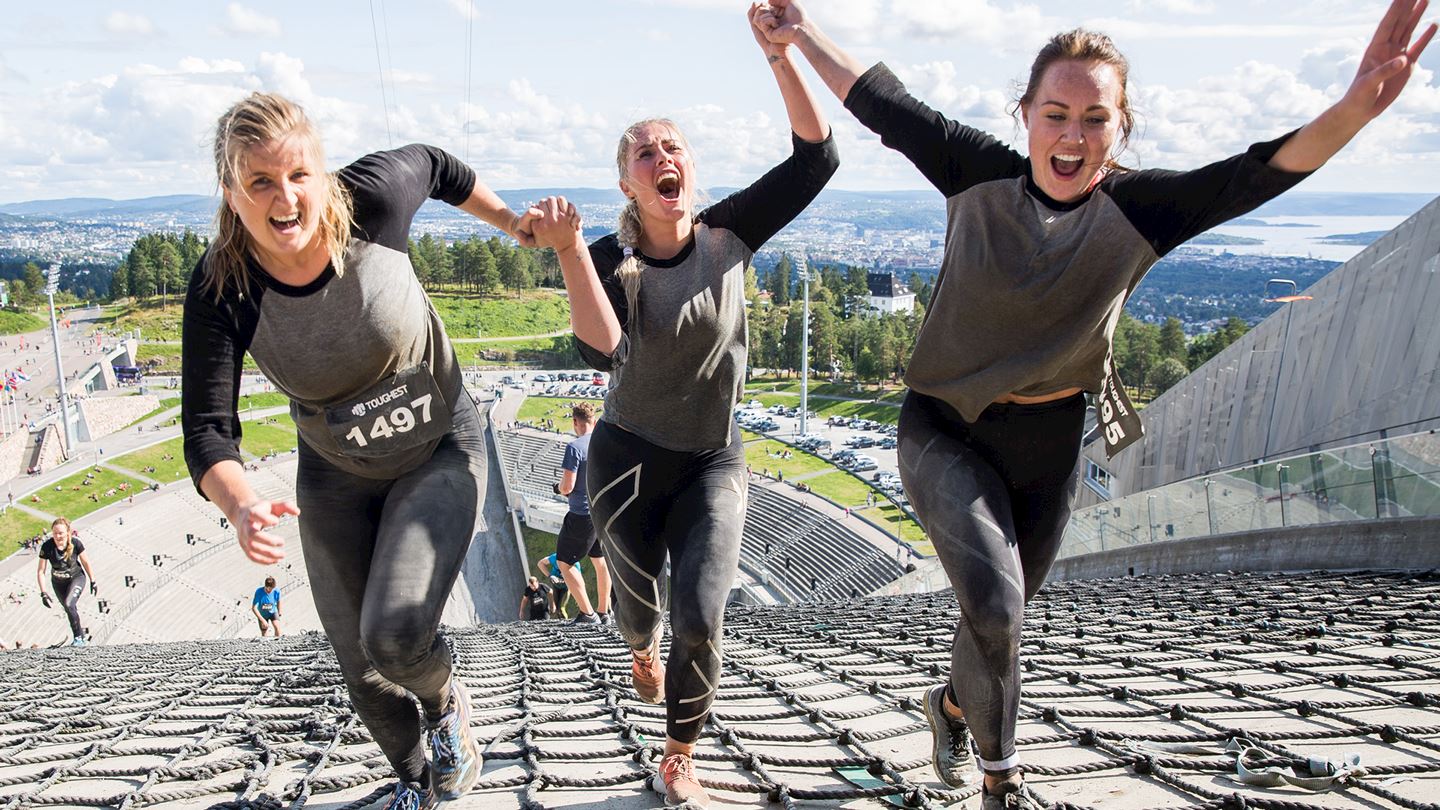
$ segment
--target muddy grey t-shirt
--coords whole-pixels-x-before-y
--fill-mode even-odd
[[[183,323],[182,404],[186,461],[197,487],[206,470],[222,459],[239,460],[240,423],[237,412],[239,380],[246,350],[271,382],[291,399],[291,411],[303,441],[336,468],[369,478],[392,478],[412,470],[428,459],[440,437],[426,437],[426,428],[444,424],[464,393],[456,357],[437,312],[417,280],[407,252],[410,221],[427,197],[458,205],[468,198],[475,185],[475,173],[456,158],[434,147],[413,145],[365,156],[337,173],[354,197],[355,217],[343,276],[329,267],[314,281],[300,288],[276,281],[252,260],[248,266],[251,282],[244,291],[228,287],[218,301],[204,286],[204,258],[195,270],[187,294]]]
[[[615,272],[624,252],[614,233],[590,245],[591,257],[624,332],[614,353],[606,355],[576,339],[582,355],[594,368],[612,372],[602,419],[666,449],[688,452],[729,446],[734,405],[742,392],[747,362],[748,337],[744,295],[744,271],[758,249],[809,205],[835,172],[839,161],[833,138],[814,144],[793,136],[793,155],[751,185],[701,212],[692,239],[676,257],[666,260],[641,257],[645,265],[635,313],[629,312],[626,297]]]
[[[1007,393],[1036,397],[1073,387],[1098,393],[1116,325],[1126,299],[1159,258],[1191,238],[1282,193],[1308,175],[1278,170],[1266,164],[1290,136],[1254,145],[1244,153],[1192,171],[1117,171],[1106,174],[1090,194],[1067,204],[1050,199],[1032,181],[1029,160],[987,134],[951,121],[908,94],[902,83],[881,63],[868,70],[851,90],[844,104],[888,146],[902,152],[946,197],[948,223],[942,267],[904,379],[908,387],[951,404],[966,420],[974,421],[989,404]]]

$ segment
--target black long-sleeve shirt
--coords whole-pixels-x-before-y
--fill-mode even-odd
[[[229,284],[218,301],[204,285],[204,257],[193,272],[183,316],[182,417],[186,463],[197,488],[204,473],[219,460],[239,460],[240,425],[237,403],[244,354],[248,350],[268,379],[291,399],[291,412],[304,442],[336,467],[367,478],[398,477],[428,459],[438,439],[383,456],[358,456],[346,450],[326,424],[326,407],[347,401],[407,369],[426,363],[446,403],[428,403],[431,418],[448,412],[464,393],[456,357],[437,313],[416,278],[407,253],[411,218],[428,197],[457,205],[467,200],[475,185],[474,171],[450,154],[430,146],[412,145],[365,156],[337,173],[354,198],[354,222],[342,277],[329,265],[314,282],[298,287],[278,282],[249,258],[250,283],[244,291]]]
[[[993,400],[1010,393],[1036,397],[1073,387],[1098,392],[1115,327],[1126,299],[1154,263],[1183,242],[1282,193],[1308,175],[1278,170],[1266,164],[1290,136],[1251,146],[1245,153],[1190,171],[1117,171],[1106,174],[1090,194],[1066,204],[1051,199],[1033,183],[1030,161],[987,134],[948,119],[910,95],[890,70],[878,63],[857,80],[844,104],[889,147],[904,154],[947,199],[948,226],[942,267],[904,380],[911,389],[946,401],[972,422]]]
[[[743,273],[757,250],[808,206],[838,168],[839,160],[833,138],[812,144],[794,135],[792,155],[747,188],[733,194],[700,213],[693,238],[676,257],[666,260],[641,257],[645,265],[637,304],[639,318],[633,317],[615,270],[623,259],[623,249],[614,233],[590,245],[591,257],[623,330],[621,342],[608,356],[576,339],[582,355],[595,368],[612,372],[602,418],[664,448],[681,451],[725,448],[730,442],[733,407],[743,391],[748,345]]]

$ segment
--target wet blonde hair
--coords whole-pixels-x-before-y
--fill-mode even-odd
[[[280,95],[256,92],[236,103],[221,116],[216,127],[213,149],[218,185],[232,193],[246,194],[240,179],[247,152],[253,147],[298,134],[304,138],[320,175],[326,179],[320,215],[319,236],[324,240],[333,268],[338,276],[344,273],[344,255],[353,222],[353,203],[349,191],[331,174],[323,172],[324,152],[318,133],[300,106]],[[228,284],[244,291],[249,282],[246,260],[252,239],[237,215],[223,199],[215,217],[216,236],[205,256],[204,268],[206,288],[218,299]]]
[[[67,529],[67,543],[64,555],[67,563],[73,558],[75,546],[74,541],[74,532],[73,527],[68,519],[62,517],[58,517],[51,522],[52,540],[53,540],[55,526],[64,525]]]
[[[630,198],[619,216],[617,235],[625,254],[615,273],[625,291],[631,330],[638,330],[638,297],[645,265],[640,259],[639,244],[643,231],[643,225],[638,205],[634,198]],[[693,155],[688,142],[680,128],[671,120],[666,118],[651,118],[635,122],[626,128],[619,141],[615,158],[620,180],[628,179],[628,160],[631,147],[637,142],[640,130],[650,126],[662,127],[669,130],[687,154],[691,154],[691,164],[693,168]],[[695,196],[694,203],[698,204],[701,197],[692,171],[691,178],[692,192]]]
[[[1010,107],[1011,114],[1019,121],[1019,112],[1033,102],[1047,70],[1056,63],[1064,61],[1097,62],[1109,65],[1114,69],[1120,82],[1119,105],[1119,149],[1114,152],[1117,156],[1125,151],[1135,124],[1135,117],[1128,94],[1129,61],[1106,34],[1077,28],[1054,35],[1038,53],[1031,67],[1028,81],[1022,93],[1014,99]],[[1114,157],[1107,157],[1105,168],[1109,170],[1127,170]]]

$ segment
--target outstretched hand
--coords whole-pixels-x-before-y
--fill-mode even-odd
[[[551,196],[541,200],[529,208],[527,216],[532,215],[534,238],[537,246],[559,251],[576,246],[581,232],[582,219],[576,207],[563,197]]]
[[[1393,0],[1362,57],[1356,76],[1339,105],[1366,122],[1380,115],[1395,101],[1413,73],[1418,59],[1436,32],[1437,26],[1431,22],[1412,43],[1412,38],[1428,6],[1428,0]]]
[[[809,21],[801,5],[793,0],[767,0],[767,2],[752,4],[750,15],[752,26],[758,39],[763,35],[764,41],[774,45],[787,46],[796,43],[801,27]]]
[[[241,548],[250,560],[263,565],[273,564],[284,558],[284,539],[264,531],[277,525],[283,515],[299,515],[299,509],[291,503],[283,501],[258,500],[240,507],[233,522]]]

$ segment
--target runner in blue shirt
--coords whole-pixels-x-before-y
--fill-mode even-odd
[[[276,580],[272,577],[267,577],[262,587],[256,589],[252,601],[252,612],[258,620],[260,633],[262,637],[266,636],[268,630],[273,630],[274,636],[278,638],[281,634],[278,622],[281,612],[281,592],[276,586]]]

